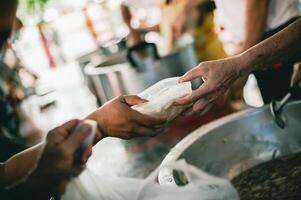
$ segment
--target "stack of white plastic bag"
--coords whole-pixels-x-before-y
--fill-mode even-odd
[[[171,78],[165,79],[161,81],[150,87],[138,95],[140,97],[144,99],[148,100],[148,102],[134,106],[132,108],[143,114],[154,116],[167,116],[169,121],[176,117],[182,112],[189,106],[177,106],[173,103],[180,98],[185,96],[191,94],[192,91],[191,82],[179,83],[178,82],[179,77]]]
[[[82,173],[79,177],[75,179],[68,185],[67,190],[62,199],[65,200],[183,200],[181,199],[190,200],[239,200],[239,197],[235,189],[228,180],[212,176],[186,163],[185,161],[181,160],[166,166],[170,169],[183,172],[188,181],[187,185],[181,187],[172,185],[160,185],[155,181],[158,174],[158,169],[146,179],[139,179],[119,177],[109,176],[99,176],[88,169]]]

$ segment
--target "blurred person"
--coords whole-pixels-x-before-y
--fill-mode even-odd
[[[20,73],[25,71],[36,80],[36,76],[24,68],[21,63],[14,48],[13,48],[17,40],[18,41],[23,24],[19,19],[15,19],[13,27],[12,34],[8,43],[2,53],[2,58],[0,61],[0,69],[1,73],[0,78],[2,82],[1,86],[1,95],[3,99],[1,102],[2,113],[1,117],[0,126],[3,132],[0,137],[0,140],[2,144],[1,148],[9,149],[11,151],[5,151],[1,150],[0,157],[0,161],[9,157],[17,152],[40,142],[42,137],[42,132],[35,124],[29,115],[25,111],[23,105],[26,101],[26,98],[30,95],[28,91],[33,90],[30,88],[23,87],[21,76],[20,78]]]
[[[121,15],[124,22],[128,28],[129,30],[127,45],[130,47],[134,46],[144,41],[144,38],[142,37],[143,33],[148,32],[160,32],[160,28],[158,24],[157,24],[150,26],[144,22],[139,19],[140,18],[135,15],[135,11],[134,8],[145,8],[149,6],[150,7],[158,7],[159,9],[160,4],[160,0],[151,1],[149,0],[144,1],[130,0],[123,0],[120,7],[121,11]],[[133,22],[135,21],[139,21],[139,24],[134,24]],[[133,26],[138,26],[139,27],[135,27]]]
[[[12,26],[14,22],[14,15],[10,12],[12,12],[16,5],[10,4],[5,2],[1,2],[0,33],[0,72],[0,123],[0,162],[8,158],[16,153],[25,149],[29,146],[25,142],[20,133],[20,103],[24,97],[24,92],[21,85],[19,77],[16,70],[7,65],[5,60],[6,58],[6,51],[9,47],[8,40],[12,32]]]
[[[135,28],[133,26],[133,21],[135,16],[131,9],[136,1],[132,0],[125,0],[121,6],[122,16],[125,23],[129,29],[128,42],[128,46],[131,47],[144,42],[141,32],[147,32],[151,31],[160,32],[161,36],[167,41],[163,52],[167,53],[174,50],[177,45],[177,41],[182,34],[178,37],[174,37],[172,27],[182,20],[182,14],[186,12],[190,12],[189,15],[185,15],[189,20],[189,24],[185,27],[194,38],[196,50],[196,55],[199,62],[203,61],[221,59],[227,56],[219,39],[215,30],[215,27],[213,13],[215,6],[214,2],[210,1],[202,1],[195,5],[194,9],[188,11],[190,0],[163,0],[158,3],[158,6],[161,10],[161,19],[159,24],[149,27],[140,26]],[[231,106],[230,101],[229,94],[227,93],[224,98],[220,98],[219,102],[215,102],[214,111],[218,116],[222,113],[231,113],[237,111]],[[223,108],[221,112],[221,108]]]
[[[171,23],[171,27],[168,27],[171,29],[173,40],[175,41],[185,32],[191,32],[195,39],[197,55],[199,62],[203,61],[220,59],[226,57],[227,55],[224,50],[222,44],[219,39],[217,35],[216,30],[214,19],[214,11],[216,8],[214,1],[205,1],[207,0],[199,1],[192,9],[189,0],[184,0],[185,5],[181,12],[176,16],[175,20]],[[187,18],[187,23],[184,24],[183,27],[179,27],[184,22],[181,22]],[[179,29],[183,28],[183,30]]]
[[[201,78],[204,80],[204,84],[192,92],[192,94],[178,100],[177,104],[183,105],[193,103],[193,107],[187,112],[206,112],[212,105],[212,103],[227,91],[236,80],[240,78],[248,75],[254,71],[259,70],[265,70],[267,65],[268,66],[274,63],[280,63],[288,61],[295,62],[301,60],[301,19],[298,19],[286,28],[242,53],[225,59],[200,63],[199,66],[185,74],[179,81],[180,82],[192,81],[197,78]],[[301,91],[301,82],[297,86]],[[292,95],[299,95],[300,99],[300,93],[295,93]],[[296,84],[298,79],[296,77],[294,85]],[[298,76],[300,79],[300,74]]]
[[[133,17],[130,9],[128,5],[124,4],[121,4],[121,12],[124,23],[125,23],[129,30],[129,32],[127,40],[127,46],[130,47],[134,46],[144,41],[141,34],[140,30],[133,28],[131,22]]]
[[[224,42],[225,47],[230,43],[235,47],[233,53],[235,54],[243,51],[251,47],[261,41],[275,34],[299,18],[300,14],[300,10],[298,8],[298,0],[245,0],[243,1],[239,0],[235,1],[231,0],[215,0],[218,15],[221,16],[224,30],[230,37],[229,41]],[[264,103],[269,103],[272,99],[277,100],[281,99],[289,89],[293,72],[293,63],[288,60],[286,63],[274,63],[264,71],[254,72],[263,98]],[[174,33],[177,37],[185,32],[186,25],[189,21],[190,11],[194,9],[199,3],[205,0],[189,0],[184,13],[180,16],[181,20],[174,22]],[[232,93],[241,96],[243,87],[247,79],[248,78],[244,77],[236,83]]]
[[[25,95],[26,97],[31,95],[35,92],[35,88],[38,80],[38,76],[33,72],[24,66],[18,54],[18,46],[21,39],[22,33],[24,26],[21,20],[22,19],[16,18],[13,28],[12,36],[10,37],[9,44],[10,48],[8,50],[11,54],[10,59],[14,61],[9,62],[13,69],[14,68],[15,68],[19,75],[25,90]],[[32,81],[29,81],[27,80],[31,80]]]

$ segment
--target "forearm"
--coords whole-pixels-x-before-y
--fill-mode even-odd
[[[32,172],[36,165],[43,149],[43,143],[42,143],[17,154],[5,162],[2,169],[1,181],[0,186],[3,187],[9,186],[18,182],[24,178],[28,176],[28,174]]]
[[[98,113],[101,108],[98,109],[98,110],[92,113],[85,117],[85,119],[89,120],[93,120],[97,122],[97,127],[98,125],[97,132],[97,133],[94,140],[94,145],[101,140],[106,137],[107,137],[107,136],[103,130],[105,129],[104,124],[102,117],[103,116],[99,116]]]
[[[294,62],[301,60],[301,36],[300,38],[301,32],[301,18],[285,29],[271,37],[256,45],[238,56],[240,60],[241,65],[240,70],[240,75],[246,75],[251,72],[255,70],[263,69],[275,63],[280,63],[288,60]]]
[[[243,50],[246,50],[251,47],[255,45],[261,41],[264,33],[267,21],[268,8],[269,4],[269,0],[247,0],[246,2],[245,17],[245,39],[244,43]]]

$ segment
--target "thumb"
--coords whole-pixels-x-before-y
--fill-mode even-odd
[[[203,67],[202,68],[202,64],[200,64],[200,65],[189,71],[185,74],[179,79],[179,83],[181,83],[191,81],[195,79],[204,75],[205,71]]]
[[[79,129],[75,128],[74,132],[71,133],[69,137],[64,143],[64,148],[68,149],[68,150],[71,154],[75,153],[75,152],[81,145],[84,141],[86,137],[88,137],[92,130],[92,126],[88,124],[80,124],[82,125],[78,128]]]
[[[132,106],[148,102],[147,100],[143,99],[138,96],[125,96],[124,99],[126,103],[130,106]]]

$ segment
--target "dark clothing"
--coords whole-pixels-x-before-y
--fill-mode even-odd
[[[265,104],[269,103],[273,100],[280,100],[286,95],[290,88],[291,79],[293,72],[293,67],[294,63],[288,61],[281,63],[276,63],[272,66],[267,68],[266,70],[262,70],[254,72],[254,74],[256,77],[258,84],[260,90]],[[298,19],[300,18],[298,17],[293,18],[284,24],[274,29],[269,31],[264,34],[264,39],[268,38],[279,32]],[[294,99],[301,99],[301,89],[296,92]]]
[[[21,86],[19,80],[17,72],[13,69],[9,68],[6,64],[0,61],[0,162],[5,161],[13,155],[27,148],[28,147],[20,135],[19,130],[20,132],[20,125],[19,108],[21,99],[18,98],[18,94],[20,90]]]

